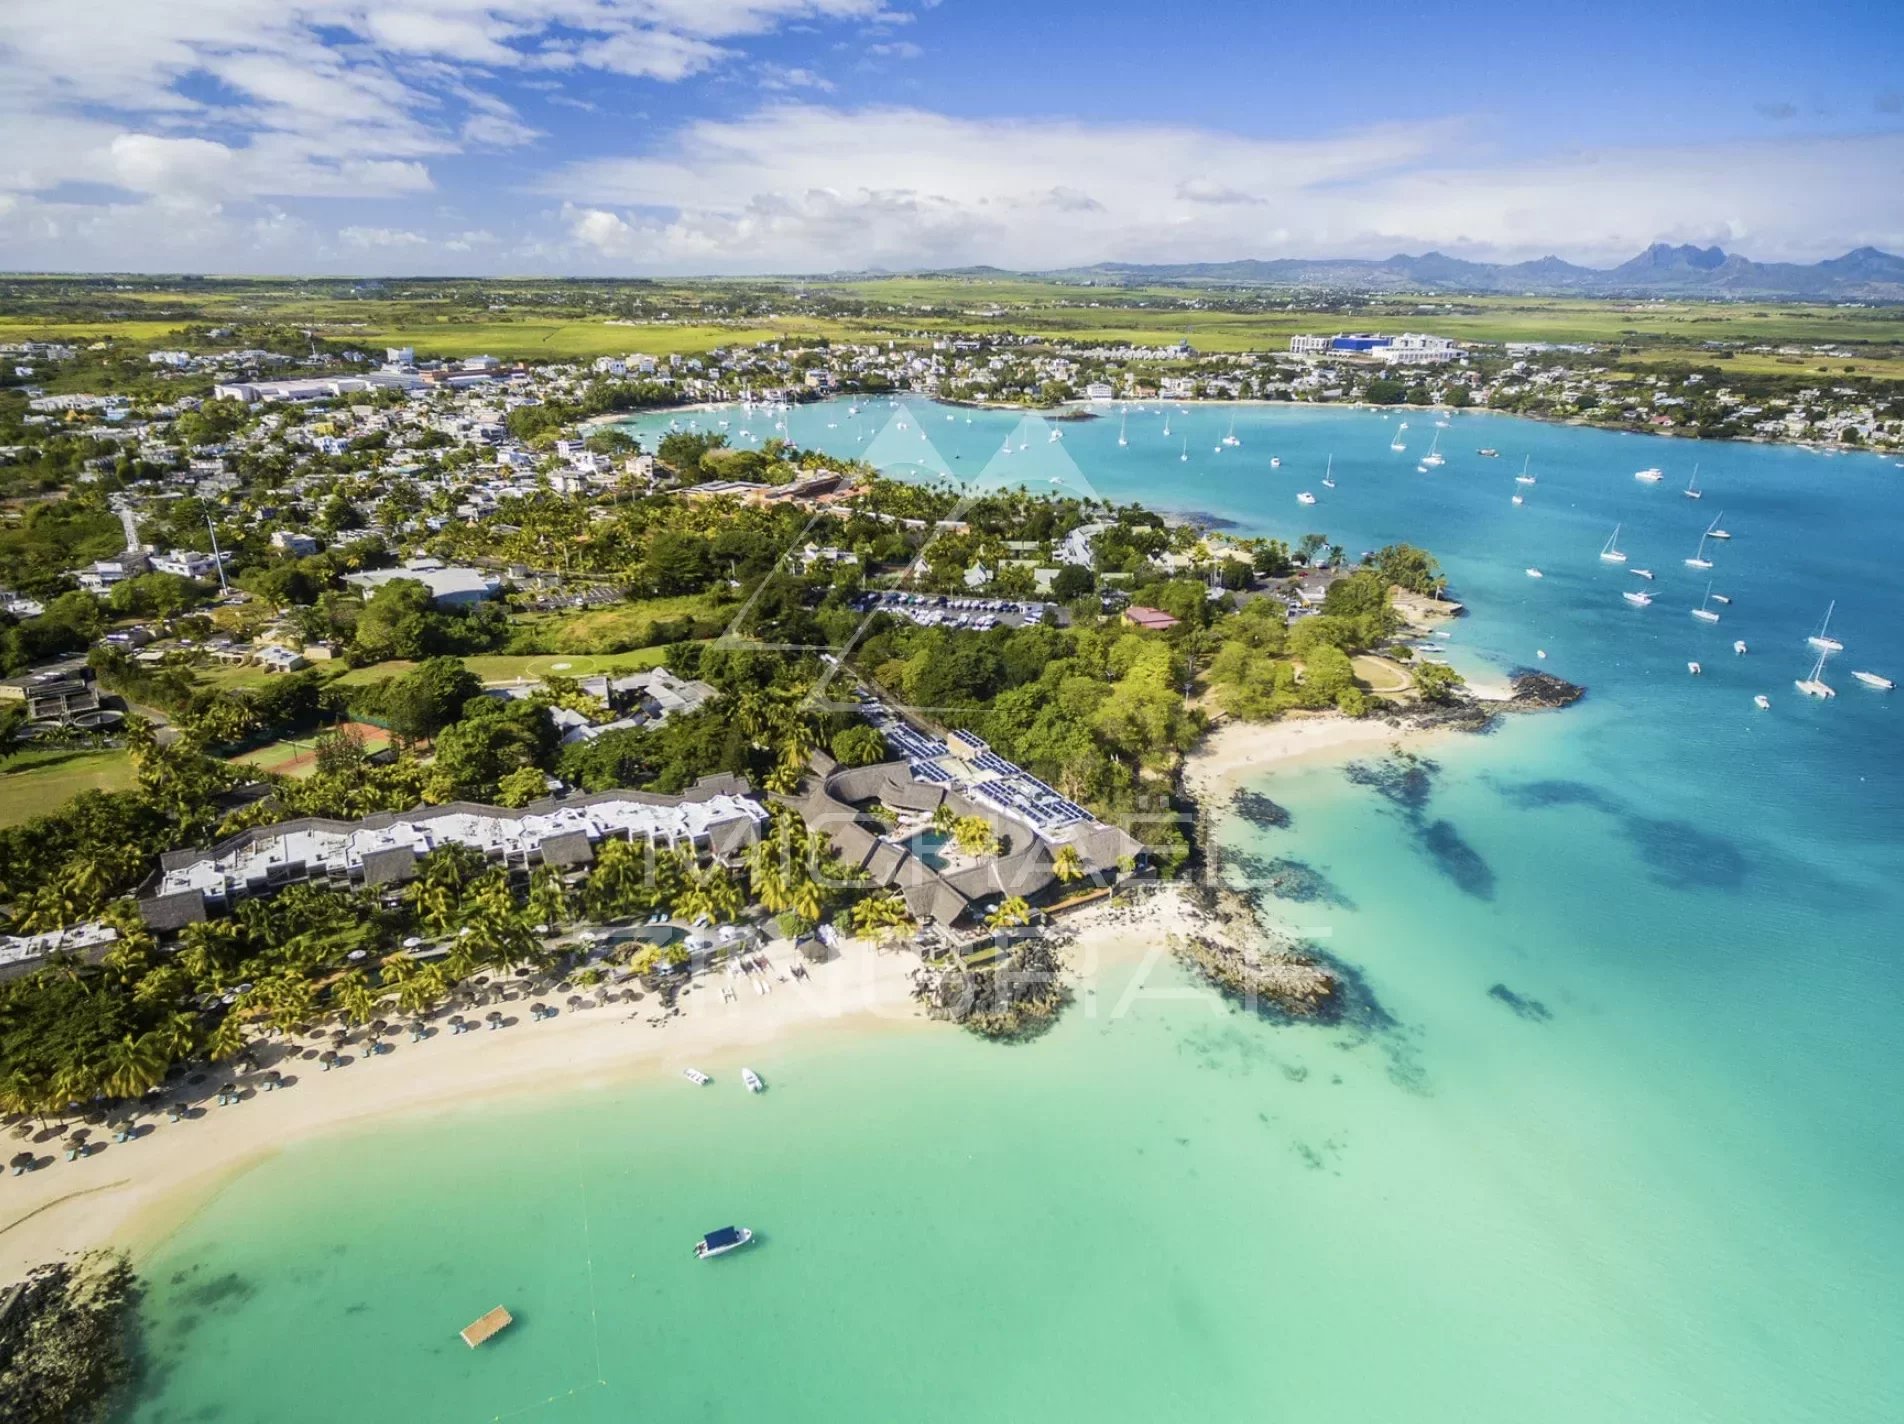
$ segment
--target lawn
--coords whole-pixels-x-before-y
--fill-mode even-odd
[[[232,764],[244,766],[258,771],[287,775],[298,778],[308,776],[315,771],[316,734],[308,737],[277,740],[231,758]],[[351,723],[362,737],[366,751],[375,752],[389,746],[391,739],[390,734],[381,728],[361,723]]]
[[[641,671],[658,666],[665,660],[666,647],[656,646],[609,654],[480,655],[464,657],[460,661],[488,685],[497,686],[523,680],[536,680],[550,674],[578,677],[602,673]],[[361,685],[402,674],[415,666],[411,661],[395,660],[346,672],[337,680],[346,685]]]
[[[657,622],[709,616],[716,606],[705,595],[684,595],[648,599],[601,608],[550,614],[527,615],[518,620],[520,626],[533,630],[536,636],[563,654],[613,654],[625,649],[643,649],[656,642],[652,630]]]
[[[0,825],[14,825],[55,810],[80,793],[89,790],[121,790],[133,785],[134,773],[128,754],[122,750],[45,749],[24,751],[9,760],[0,775]]]

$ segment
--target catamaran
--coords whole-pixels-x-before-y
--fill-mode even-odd
[[[1295,497],[1299,503],[1306,505],[1314,505],[1316,502],[1316,497],[1310,492],[1305,491],[1300,493]]]
[[[1621,526],[1617,524],[1615,529],[1598,556],[1601,560],[1616,563],[1624,563],[1627,557],[1625,553],[1617,549],[1616,545]]]
[[[1823,667],[1830,654],[1829,650],[1821,650],[1817,661],[1809,677],[1795,681],[1796,688],[1810,697],[1829,698],[1835,696],[1835,691],[1827,684],[1823,682],[1821,676]]]
[[[1840,641],[1830,637],[1828,631],[1830,619],[1836,607],[1834,599],[1815,633],[1808,636],[1807,641],[1810,645],[1825,652],[1843,651],[1843,645]]]
[[[1532,485],[1536,483],[1536,479],[1529,471],[1529,466],[1531,462],[1531,455],[1524,460],[1523,470],[1515,478],[1517,483],[1525,485]]]
[[[1663,472],[1655,466],[1635,472],[1634,478],[1638,481],[1651,484],[1658,483],[1663,480]]]
[[[1700,606],[1691,610],[1692,616],[1704,622],[1713,623],[1720,621],[1720,614],[1709,606],[1712,597],[1710,580],[1705,597]]]
[[[1702,535],[1695,555],[1683,560],[1688,567],[1704,570],[1712,568],[1712,562],[1704,557],[1704,547],[1707,535]]]
[[[1881,690],[1893,690],[1895,686],[1894,680],[1868,671],[1854,671],[1852,675],[1863,684]]]
[[[729,1226],[708,1233],[694,1246],[694,1253],[697,1259],[706,1260],[738,1249],[749,1244],[754,1239],[750,1228]]]
[[[1682,493],[1685,497],[1696,500],[1702,498],[1702,493],[1697,487],[1698,465],[1695,466],[1688,485]]]
[[[1422,464],[1431,468],[1440,466],[1445,463],[1445,457],[1440,456],[1438,452],[1438,431],[1431,441],[1431,450],[1422,458]]]

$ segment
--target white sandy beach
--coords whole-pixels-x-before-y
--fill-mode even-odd
[[[1378,718],[1357,719],[1331,712],[1311,714],[1293,713],[1273,723],[1222,722],[1209,731],[1184,763],[1184,785],[1190,793],[1213,807],[1237,789],[1242,781],[1278,769],[1335,758],[1419,746],[1444,733],[1435,728],[1397,728]]]

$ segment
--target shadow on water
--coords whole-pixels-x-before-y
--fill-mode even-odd
[[[1251,897],[1260,910],[1267,898],[1353,910],[1354,904],[1327,875],[1305,862],[1289,857],[1263,857],[1226,847],[1218,850],[1215,857],[1219,887]]]
[[[1237,792],[1232,799],[1231,808],[1245,822],[1259,829],[1287,829],[1292,823],[1291,813],[1268,796],[1256,791],[1244,789]]]
[[[1498,981],[1487,990],[1489,996],[1504,1004],[1518,1016],[1532,1022],[1547,1022],[1552,1020],[1553,1014],[1541,1000],[1520,994]]]

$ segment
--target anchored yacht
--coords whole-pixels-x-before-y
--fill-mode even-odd
[[[1617,541],[1621,526],[1616,524],[1615,529],[1598,556],[1604,561],[1616,563],[1624,563],[1627,557],[1625,553],[1617,549]]]
[[[1828,653],[1844,650],[1842,642],[1828,635],[1829,621],[1836,607],[1834,599],[1828,609],[1816,632],[1808,636],[1807,641],[1812,647]]]
[[[706,1260],[738,1249],[751,1243],[753,1235],[749,1228],[729,1226],[708,1233],[693,1247],[696,1258]]]

